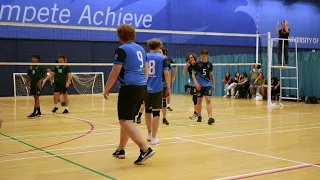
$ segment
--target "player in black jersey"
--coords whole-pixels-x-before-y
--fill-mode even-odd
[[[197,58],[196,54],[192,53],[189,53],[186,57],[186,65],[183,71],[183,75],[189,74],[189,78],[190,84],[189,82],[190,89],[190,93],[193,97],[192,98],[194,106],[194,112],[190,119],[196,119],[198,118],[197,107],[197,100],[196,89],[194,85],[194,83],[192,77],[192,69],[193,69],[196,62]]]

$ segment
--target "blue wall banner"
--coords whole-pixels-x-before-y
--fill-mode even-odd
[[[57,0],[53,1],[43,0],[1,0],[0,5],[0,38],[7,38],[57,39],[64,40],[112,41],[117,41],[114,30],[105,28],[114,28],[123,23],[130,24],[139,29],[211,32],[236,33],[250,34],[272,32],[272,37],[277,37],[275,30],[276,23],[279,21],[288,20],[291,31],[290,38],[298,40],[299,47],[306,48],[320,48],[320,15],[319,4],[302,2],[298,0],[288,3],[284,0],[263,0],[259,1],[253,0],[202,0],[200,4],[199,1],[185,0],[101,0],[97,1],[89,0]],[[241,45],[255,45],[255,41],[252,37],[247,39],[235,38],[232,40],[228,40],[221,38],[196,35],[192,35],[182,36],[177,33],[171,35],[159,33],[158,34],[142,33],[137,36],[138,41],[145,41],[152,37],[157,37],[168,43],[216,44]]]

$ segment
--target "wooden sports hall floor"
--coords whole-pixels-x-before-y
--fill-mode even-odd
[[[61,107],[54,116],[51,112],[53,107],[52,96],[41,97],[43,117],[31,120],[26,118],[33,109],[33,98],[0,98],[0,111],[5,121],[0,132],[0,180],[74,180],[124,179],[135,180],[150,179],[154,180],[159,179],[197,179],[201,180],[218,179],[320,179],[320,106],[293,102],[284,102],[285,107],[271,110],[266,109],[266,102],[257,102],[249,100],[225,99],[218,97],[212,97],[214,118],[217,122],[211,126],[207,125],[207,117],[204,105],[204,120],[201,124],[187,118],[192,114],[192,104],[191,97],[187,95],[173,95],[171,104],[173,111],[168,113],[169,126],[161,125],[159,131],[160,144],[152,147],[157,153],[141,167],[133,164],[139,153],[135,144],[130,141],[126,150],[126,159],[116,159],[111,156],[117,146],[119,137],[119,127],[116,114],[116,105],[117,95],[113,94],[107,101],[98,95],[93,96],[75,95],[71,97],[70,114],[63,115]],[[144,122],[138,126],[144,136],[147,136]]]

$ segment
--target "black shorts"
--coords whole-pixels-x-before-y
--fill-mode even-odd
[[[163,99],[168,97],[166,93],[167,89],[166,85],[165,87],[164,85],[162,93],[163,93],[162,97],[163,95]]]
[[[40,96],[41,90],[37,87],[35,88],[30,88],[30,95],[35,96]]]
[[[67,94],[68,92],[68,88],[65,87],[65,85],[55,85],[54,88],[54,92],[56,92],[62,94]]]
[[[201,87],[201,89],[199,92],[198,89],[196,93],[197,97],[203,98],[201,97],[205,96],[212,96],[212,87],[210,86],[208,87]]]
[[[118,100],[118,106],[117,104],[118,110],[118,119],[121,120],[134,120],[136,115],[137,115],[146,95],[147,90],[147,86],[141,86],[128,85],[124,86],[121,86],[119,91]]]
[[[190,87],[190,95],[196,95],[197,93],[197,91],[195,87],[191,86]]]
[[[161,90],[160,92],[154,93],[147,93],[147,94],[144,101],[145,103],[145,108],[148,109],[159,109],[159,111],[162,107],[162,96],[163,94]]]

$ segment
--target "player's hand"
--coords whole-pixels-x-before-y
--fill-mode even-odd
[[[285,21],[285,25],[287,26],[288,25],[288,21],[286,19]]]
[[[67,82],[65,86],[67,88],[69,88],[70,84],[70,83]]]
[[[215,89],[215,87],[213,85],[211,89],[213,92]]]
[[[190,65],[189,61],[188,63],[187,61],[186,66],[189,67]]]
[[[28,85],[26,84],[24,84],[24,88],[27,92],[28,88]]]
[[[172,82],[174,82],[176,78],[174,76],[172,79]]]
[[[171,91],[168,87],[165,92],[165,97],[169,97],[170,95],[170,91]]]
[[[195,86],[198,91],[202,90],[201,89],[201,86],[197,83],[196,82]]]
[[[38,84],[38,88],[41,89],[42,87],[42,81],[39,81]]]
[[[107,101],[108,100],[109,92],[110,91],[105,91],[104,93],[104,97]]]

